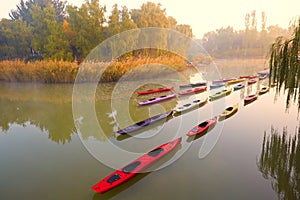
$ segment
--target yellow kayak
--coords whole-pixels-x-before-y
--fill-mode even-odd
[[[230,87],[228,88],[223,90],[214,94],[214,95],[209,96],[209,98],[211,101],[214,100],[224,97],[230,94],[232,90],[232,88]]]
[[[267,93],[269,91],[269,87],[267,86],[262,87],[259,91],[259,95],[261,95]]]
[[[232,80],[227,82],[227,85],[237,84],[238,83],[246,81],[245,80],[243,77],[242,79],[238,79]]]
[[[235,105],[228,107],[219,115],[219,120],[225,119],[231,116],[237,112],[238,108],[238,104],[235,104]]]

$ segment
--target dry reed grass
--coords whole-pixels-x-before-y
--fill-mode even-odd
[[[72,83],[74,82],[80,66],[73,62],[57,61],[43,61],[25,62],[21,60],[14,61],[0,61],[0,81],[13,82],[25,82],[48,83]],[[144,58],[139,58],[139,59],[131,57],[126,60],[119,61],[115,61],[109,64],[109,65],[104,72],[101,78],[101,82],[113,82],[119,80],[125,73],[138,66],[157,63],[165,65],[170,67],[177,71],[182,70],[186,68],[186,62],[183,58],[175,56],[170,57]],[[85,67],[85,70],[80,72],[84,74],[81,77],[80,82],[88,82],[92,81],[99,80],[99,74],[103,71],[103,67],[99,66],[99,63],[88,63],[84,63]],[[140,75],[143,76],[148,73],[146,72],[140,71]],[[103,66],[108,63],[100,63]]]

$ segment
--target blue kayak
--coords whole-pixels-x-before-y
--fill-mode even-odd
[[[128,133],[136,131],[140,129],[156,122],[163,119],[168,117],[173,111],[169,111],[171,112],[168,112],[158,115],[152,117],[136,123],[136,124],[131,125],[123,129],[117,131],[117,133],[122,134],[122,135]]]

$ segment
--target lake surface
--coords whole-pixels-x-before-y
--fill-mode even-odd
[[[155,115],[172,110],[179,106],[198,98],[205,98],[221,89],[211,90],[195,95],[180,97],[151,106],[139,107],[137,102],[151,98],[157,95],[137,96],[135,92],[161,86],[174,86],[177,94],[180,84],[204,80],[212,73],[205,67],[201,69],[202,76],[192,70],[158,79],[128,81],[128,78],[115,84],[102,84],[97,88],[94,101],[90,101],[89,92],[90,84],[83,84],[78,86],[82,91],[82,98],[74,98],[72,108],[72,99],[73,85],[50,85],[23,83],[0,83],[0,199],[94,199],[247,199],[299,199],[300,178],[300,148],[297,136],[299,124],[297,105],[292,105],[286,110],[286,97],[283,92],[276,96],[276,88],[271,88],[269,92],[260,96],[257,100],[245,106],[243,100],[245,96],[254,93],[263,85],[268,85],[268,79],[256,83],[216,101],[210,102],[199,108],[178,116],[173,115],[166,119],[129,135],[121,136],[116,133],[117,130]],[[157,163],[154,171],[138,175],[124,184],[104,194],[97,194],[91,190],[92,186],[114,171],[111,166],[120,167],[157,146],[182,136],[182,144],[166,157]],[[233,105],[239,103],[239,111],[226,120],[218,122],[215,127],[202,137],[191,139],[187,138],[186,133],[197,124],[220,113],[228,106]],[[220,77],[229,77],[255,73],[263,69],[262,65],[249,68],[219,68]]]

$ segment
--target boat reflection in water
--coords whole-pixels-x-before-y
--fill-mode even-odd
[[[258,161],[258,167],[264,178],[272,181],[272,187],[278,194],[279,199],[293,200],[300,199],[300,143],[299,139],[300,133],[299,128],[294,135],[289,135],[286,128],[283,129],[283,133],[281,134],[275,129],[271,128],[271,135],[264,134],[263,142],[262,147],[262,151],[260,157]]]

